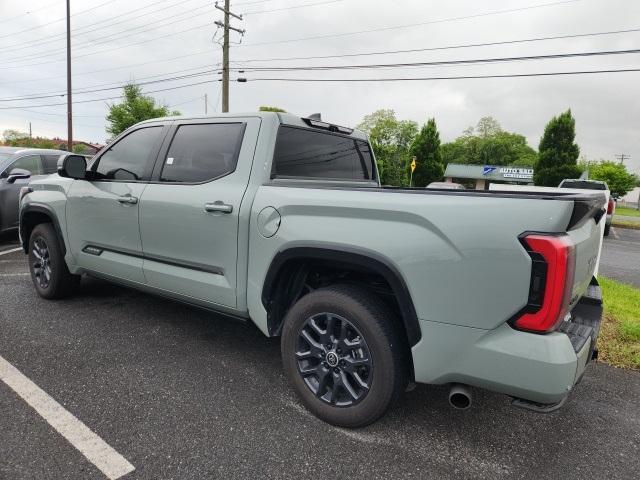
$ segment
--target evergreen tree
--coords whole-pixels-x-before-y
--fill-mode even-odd
[[[546,126],[539,145],[538,161],[534,173],[534,184],[542,186],[558,186],[563,179],[570,178],[578,178],[581,174],[581,169],[577,164],[580,150],[578,145],[574,143],[575,137],[575,121],[569,109],[558,116],[552,118]]]
[[[432,182],[442,180],[444,173],[444,166],[442,161],[440,145],[440,139],[436,124],[435,119],[431,118],[421,129],[419,133],[415,138],[410,149],[410,155],[416,157],[416,168],[413,174],[413,180],[412,185],[415,187],[423,187]],[[407,165],[408,170],[410,173],[410,165]]]

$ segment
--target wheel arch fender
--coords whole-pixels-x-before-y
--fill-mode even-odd
[[[28,253],[29,239],[31,232],[35,226],[41,223],[52,223],[62,250],[63,255],[66,254],[66,246],[60,224],[57,216],[54,210],[50,207],[46,205],[37,203],[30,203],[22,208],[20,212],[19,232],[22,247],[25,253]]]
[[[320,246],[296,245],[279,251],[273,258],[268,269],[262,286],[261,301],[268,314],[267,322],[270,335],[278,335],[283,314],[273,317],[271,313],[271,304],[277,293],[281,276],[286,273],[286,267],[293,261],[332,261],[365,269],[383,277],[389,285],[397,301],[409,346],[413,346],[421,340],[421,329],[411,295],[404,278],[392,261],[386,257],[365,248],[351,247],[346,247],[342,245],[324,245]]]

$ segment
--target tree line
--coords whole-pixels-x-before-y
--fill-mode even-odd
[[[624,165],[608,160],[593,161],[579,160],[580,150],[575,141],[575,120],[569,110],[554,117],[547,123],[537,151],[530,147],[523,135],[503,130],[498,121],[490,116],[481,118],[476,125],[465,129],[460,137],[448,143],[441,143],[439,132],[434,118],[430,118],[421,128],[412,120],[399,120],[392,109],[382,109],[364,117],[358,128],[368,134],[375,154],[382,184],[408,187],[411,178],[410,165],[415,156],[416,166],[412,180],[413,187],[423,187],[432,182],[442,180],[446,166],[450,163],[477,165],[496,165],[534,167],[534,184],[542,186],[557,186],[564,178],[578,178],[587,169],[589,178],[606,181],[614,194],[622,196],[639,184],[639,179],[627,171]]]
[[[489,116],[481,118],[475,126],[467,127],[460,136],[451,142],[442,144],[435,119],[430,117],[420,128],[416,121],[398,119],[393,109],[381,109],[367,115],[357,127],[369,136],[376,159],[381,182],[386,185],[424,187],[432,182],[442,180],[448,163],[479,165],[498,165],[530,167],[534,168],[534,184],[542,186],[557,186],[564,178],[578,178],[587,169],[589,178],[606,181],[614,194],[622,196],[640,183],[638,177],[628,172],[625,166],[611,160],[589,161],[585,160],[579,161],[580,149],[575,142],[575,120],[569,110],[553,117],[547,124],[536,151],[528,145],[525,137],[517,133],[505,131],[497,120]],[[121,102],[109,105],[106,130],[111,139],[138,122],[159,117],[180,115],[180,112],[158,103],[152,96],[144,95],[140,86],[132,83],[123,88],[123,98]],[[43,148],[62,148],[51,140],[42,138],[31,138],[25,133],[8,130],[4,132],[5,144]],[[260,111],[285,112],[276,106],[261,106]],[[416,158],[416,168],[411,176],[411,166],[412,158]]]

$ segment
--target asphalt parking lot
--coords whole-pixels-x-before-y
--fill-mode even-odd
[[[504,396],[475,389],[473,408],[464,412],[452,410],[446,402],[446,388],[421,386],[412,391],[379,422],[364,429],[350,431],[332,427],[307,414],[292,394],[281,371],[278,340],[265,338],[255,327],[91,279],[84,279],[75,297],[54,303],[40,299],[33,290],[23,253],[12,252],[14,239],[6,237],[0,245],[0,355],[95,433],[136,468],[124,479],[257,478],[501,478],[636,479],[640,470],[640,373],[593,364],[562,410],[544,416],[512,408]],[[98,479],[106,477],[8,386],[0,380],[0,479]]]
[[[612,227],[609,236],[605,238],[600,264],[600,274],[607,276],[616,280],[634,285],[640,289],[640,230],[625,229]]]

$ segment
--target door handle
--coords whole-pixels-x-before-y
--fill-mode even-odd
[[[117,201],[122,204],[137,204],[138,202],[138,198],[130,195],[124,195],[126,196],[121,196],[117,198]]]
[[[229,204],[225,204],[221,201],[217,201],[212,203],[207,203],[203,206],[206,212],[219,212],[227,214],[232,213],[233,209],[233,206]]]

